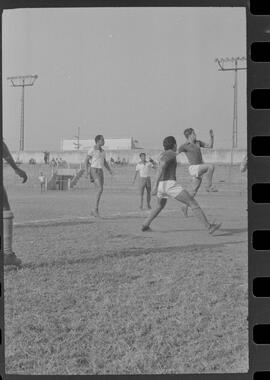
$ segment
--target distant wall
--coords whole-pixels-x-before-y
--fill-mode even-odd
[[[128,150],[132,149],[133,145],[133,138],[131,137],[129,138],[115,138],[111,139],[106,137],[105,142],[104,149],[107,150]],[[63,141],[62,139],[61,150],[63,151],[67,151],[74,152],[75,148],[78,145],[75,145],[79,142],[75,139],[64,139]],[[79,143],[80,145],[79,150],[84,151],[90,150],[95,144],[95,140],[93,139],[80,139]]]
[[[144,151],[155,160],[158,160],[159,155],[162,150],[124,150],[112,151],[106,150],[106,156],[109,161],[111,157],[116,161],[119,157],[122,161],[123,157],[130,164],[134,164],[138,162],[139,158],[139,153]],[[229,164],[231,161],[231,150],[227,149],[219,149],[215,150],[209,149],[202,149],[204,162],[208,163],[212,163]],[[80,163],[84,161],[86,157],[87,151],[50,151],[50,160],[53,158],[61,158],[69,163]],[[26,151],[22,152],[11,152],[15,160],[18,160],[24,163],[28,163],[31,158],[35,159],[37,163],[44,163],[44,156],[43,152],[37,151]],[[233,154],[233,163],[236,164],[240,163],[243,159],[246,153],[246,149],[236,149]],[[178,157],[178,161],[182,163],[187,163],[186,157],[182,152]]]

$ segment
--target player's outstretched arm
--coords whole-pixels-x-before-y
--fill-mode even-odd
[[[184,144],[180,146],[177,151],[178,154],[185,152],[186,152],[186,150]]]
[[[152,165],[152,168],[155,169],[158,167],[158,163],[155,161],[154,161],[150,156],[149,161]]]
[[[134,178],[133,179],[132,184],[134,184],[136,180],[138,172],[138,170],[135,170]]]
[[[11,154],[6,144],[2,140],[2,146],[3,150],[2,151],[3,157],[6,161],[14,170],[16,174],[20,176],[23,180],[23,182],[24,184],[27,180],[27,175],[23,170],[18,167]]]
[[[214,134],[212,128],[209,132],[210,138],[209,143],[205,143],[201,141],[200,142],[200,146],[205,148],[209,148],[212,149],[214,145]]]
[[[88,172],[89,166],[89,159],[92,157],[88,154],[85,159],[84,164],[86,172]]]

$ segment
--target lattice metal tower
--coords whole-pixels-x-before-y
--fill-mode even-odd
[[[24,108],[25,88],[27,86],[33,86],[35,81],[38,77],[37,75],[27,75],[23,76],[19,76],[9,77],[6,79],[11,82],[11,86],[14,87],[22,87],[21,104],[21,111],[20,130],[20,140],[19,149],[20,151],[24,151]]]

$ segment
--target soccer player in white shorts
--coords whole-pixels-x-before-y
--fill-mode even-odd
[[[111,169],[109,165],[106,160],[106,156],[105,152],[102,148],[105,143],[104,137],[101,135],[97,135],[95,138],[96,145],[92,149],[88,151],[87,157],[85,161],[88,162],[91,158],[90,175],[90,181],[94,181],[97,189],[96,200],[95,208],[91,210],[91,214],[96,217],[99,217],[99,205],[102,193],[103,193],[104,180],[104,176],[103,169],[104,167],[108,170],[111,175],[113,174]]]
[[[184,132],[187,141],[178,148],[178,153],[184,152],[186,154],[189,164],[189,172],[192,177],[192,188],[190,193],[194,198],[197,193],[201,185],[203,175],[206,174],[207,176],[207,181],[206,192],[215,192],[219,191],[212,185],[212,180],[215,168],[214,164],[204,164],[201,151],[201,147],[208,148],[213,148],[214,140],[214,135],[212,130],[210,130],[210,139],[209,143],[205,143],[197,139],[195,132],[192,128],[187,128]],[[187,215],[188,207],[186,206],[182,209],[186,217]]]
[[[176,181],[176,173],[177,163],[176,159],[177,153],[177,144],[175,139],[173,136],[169,136],[164,139],[163,143],[164,151],[161,155],[159,168],[153,190],[152,195],[157,195],[158,202],[156,208],[142,226],[142,231],[146,231],[150,230],[150,225],[154,219],[158,216],[165,206],[169,197],[183,203],[192,209],[193,213],[209,232],[211,234],[221,227],[221,223],[210,223],[207,219],[204,213],[195,199],[180,185]]]
[[[150,204],[151,200],[151,178],[150,176],[152,167],[153,168],[155,168],[155,164],[153,160],[147,161],[146,158],[146,154],[144,153],[140,153],[140,155],[141,161],[136,165],[134,178],[133,179],[133,184],[135,183],[138,173],[139,175],[139,180],[140,202],[140,209],[143,209],[143,201],[144,191],[146,188],[147,196],[147,205],[148,209],[152,209]]]

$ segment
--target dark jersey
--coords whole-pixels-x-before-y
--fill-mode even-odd
[[[177,161],[176,159],[177,153],[171,150],[167,150],[163,152],[162,153],[160,157],[160,162],[165,164],[162,170],[160,181],[175,180],[176,180],[176,175]]]
[[[201,151],[201,147],[204,147],[204,144],[200,141],[198,140],[194,143],[187,142],[180,146],[178,153],[184,152],[186,155],[190,165],[198,165],[203,163],[202,155]]]

